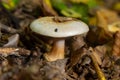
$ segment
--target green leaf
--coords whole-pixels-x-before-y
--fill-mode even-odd
[[[88,4],[89,8],[92,8],[97,6],[98,5],[96,0],[89,0],[87,4]]]
[[[19,1],[20,0],[9,0],[5,1],[3,0],[2,3],[2,4],[6,9],[11,10],[15,8]]]
[[[16,4],[19,4],[17,3],[21,0],[14,0],[12,1]]]
[[[88,14],[89,9],[88,5],[81,3],[70,3],[63,0],[51,0],[51,1],[53,8],[54,8],[61,14],[65,16],[74,17],[74,18],[78,18],[86,22],[88,22],[89,17]]]
[[[51,0],[52,5],[55,9],[60,10],[68,8],[67,7],[64,1],[65,0]]]

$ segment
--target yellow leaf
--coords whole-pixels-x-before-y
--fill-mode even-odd
[[[89,0],[70,0],[71,2],[76,3],[80,3],[80,2],[84,3],[88,3]]]

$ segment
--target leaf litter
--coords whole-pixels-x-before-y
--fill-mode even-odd
[[[59,5],[53,5],[51,4],[51,0],[21,0],[12,11],[8,10],[3,6],[0,6],[0,31],[1,29],[0,36],[1,40],[0,41],[0,80],[119,80],[120,76],[120,70],[119,43],[119,28],[115,29],[113,25],[111,30],[109,29],[109,25],[113,24],[118,21],[120,20],[118,12],[113,10],[109,9],[109,4],[112,4],[112,3],[108,3],[107,8],[98,6],[100,7],[95,11],[94,15],[92,12],[91,16],[88,15],[88,12],[85,13],[84,18],[78,16],[77,18],[87,22],[90,28],[90,30],[86,37],[82,36],[75,36],[66,40],[66,47],[65,49],[66,55],[65,59],[57,60],[58,61],[49,62],[44,59],[43,54],[51,49],[52,45],[47,42],[43,41],[40,36],[40,41],[39,38],[28,29],[29,26],[32,21],[37,18],[44,16],[51,16],[49,15],[58,16],[65,16],[64,14],[60,12],[61,8],[59,8]],[[77,4],[82,1],[77,1],[73,4],[71,3],[75,1],[74,0],[69,2],[68,0],[65,1],[69,3],[63,5],[67,7],[65,7],[64,12],[67,12],[67,10],[74,11],[76,12],[71,14],[73,15],[68,17],[74,17],[75,13],[81,15],[80,12],[82,11],[76,11],[76,3],[78,7],[81,7]],[[92,17],[93,17],[91,21],[94,19],[93,23],[97,24],[96,25],[92,24],[89,24],[86,19],[89,17],[87,16]],[[84,7],[85,9],[89,8],[85,6],[88,2],[85,2],[81,4],[85,3]],[[75,8],[74,9],[70,8],[71,6]],[[113,1],[113,3],[114,4],[117,3]]]

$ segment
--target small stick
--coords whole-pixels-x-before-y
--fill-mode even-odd
[[[30,55],[30,51],[26,49],[22,48],[9,47],[0,47],[0,55],[3,55],[1,56],[6,57],[10,55],[15,55],[17,56],[22,55]]]
[[[94,66],[98,76],[99,80],[106,80],[105,77],[98,64],[96,58],[93,54],[92,51],[93,53],[93,49],[92,48],[88,49],[90,50],[90,54],[89,55],[92,60]]]
[[[0,27],[1,31],[5,31],[9,33],[15,33],[19,32],[19,31],[13,28],[8,26],[1,23],[0,22]]]

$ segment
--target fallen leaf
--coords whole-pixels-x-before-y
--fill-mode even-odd
[[[113,56],[120,57],[120,31],[119,31],[115,33],[115,37],[113,46],[112,53]]]
[[[83,56],[84,55],[86,54],[86,50],[83,48],[79,48],[81,49],[78,49],[72,52],[70,58],[70,62],[67,67],[67,68],[71,69],[72,67],[76,65]]]
[[[16,35],[12,35],[12,36],[8,38],[8,43],[3,46],[6,47],[17,47],[19,40],[19,34],[14,34]]]
[[[79,49],[85,45],[85,42],[82,36],[73,36],[75,37],[71,38],[71,50],[74,51],[78,49]]]
[[[98,54],[101,59],[103,58],[106,53],[108,49],[107,45],[102,45],[100,46],[96,46],[94,49],[94,51]]]
[[[107,22],[107,24],[109,24],[120,20],[120,17],[119,16],[115,11],[103,8],[102,8],[96,12],[99,12],[102,17],[103,15],[103,17]],[[113,18],[110,17],[111,15],[112,17]]]
[[[77,64],[83,55],[85,55],[85,51],[86,51],[84,47],[85,43],[82,35],[80,36],[76,36],[72,38],[70,42],[71,42],[70,48],[71,50],[70,62],[68,66],[69,67],[71,68],[72,67]]]

